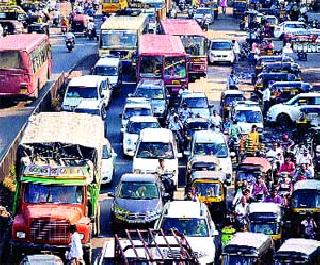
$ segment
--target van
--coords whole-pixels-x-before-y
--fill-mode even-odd
[[[110,96],[109,82],[107,78],[99,76],[93,75],[84,75],[86,76],[75,77],[71,79],[67,88],[61,108],[64,111],[74,111],[75,108],[79,106],[82,102],[87,101],[96,102],[96,107],[101,113],[102,120],[106,118],[106,109],[108,105]]]
[[[122,86],[122,64],[120,58],[115,56],[112,56],[108,55],[110,56],[105,56],[99,59],[95,65],[92,70],[92,74],[95,75],[104,76],[108,78],[110,83],[111,93],[115,93],[119,94]]]
[[[178,158],[182,156],[178,152],[177,144],[172,134],[171,130],[163,128],[147,128],[142,130],[141,130],[135,153],[133,160],[133,172],[151,173],[155,173],[160,166],[159,159],[163,159],[165,168],[168,172],[168,173],[172,173],[174,185],[177,186],[178,184]]]

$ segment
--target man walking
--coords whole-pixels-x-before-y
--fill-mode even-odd
[[[234,90],[237,89],[237,86],[236,86],[238,82],[237,77],[235,75],[233,70],[232,69],[230,76],[228,77],[228,81],[227,83],[228,87],[230,90]]]
[[[268,86],[263,90],[262,94],[263,106],[263,116],[266,117],[267,112],[270,106],[270,96],[271,92],[270,91],[270,87]]]
[[[83,259],[83,252],[82,245],[81,241],[80,236],[77,232],[77,230],[76,225],[71,225],[70,227],[71,239],[70,250],[71,251],[67,252],[67,256],[68,264],[71,265],[84,265],[85,263]]]

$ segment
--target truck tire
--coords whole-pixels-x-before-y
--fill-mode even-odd
[[[92,247],[90,246],[89,248],[85,248],[83,254],[84,252],[83,258],[86,265],[88,265],[92,264]]]

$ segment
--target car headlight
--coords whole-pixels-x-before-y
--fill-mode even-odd
[[[114,210],[115,214],[124,215],[130,212],[116,205],[115,207],[114,205]]]
[[[17,232],[16,235],[17,238],[22,239],[26,238],[26,236],[25,232]]]

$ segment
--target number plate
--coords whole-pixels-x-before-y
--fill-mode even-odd
[[[21,88],[20,91],[21,94],[26,94],[27,92],[27,88]]]
[[[172,80],[172,85],[180,85],[180,80]]]

